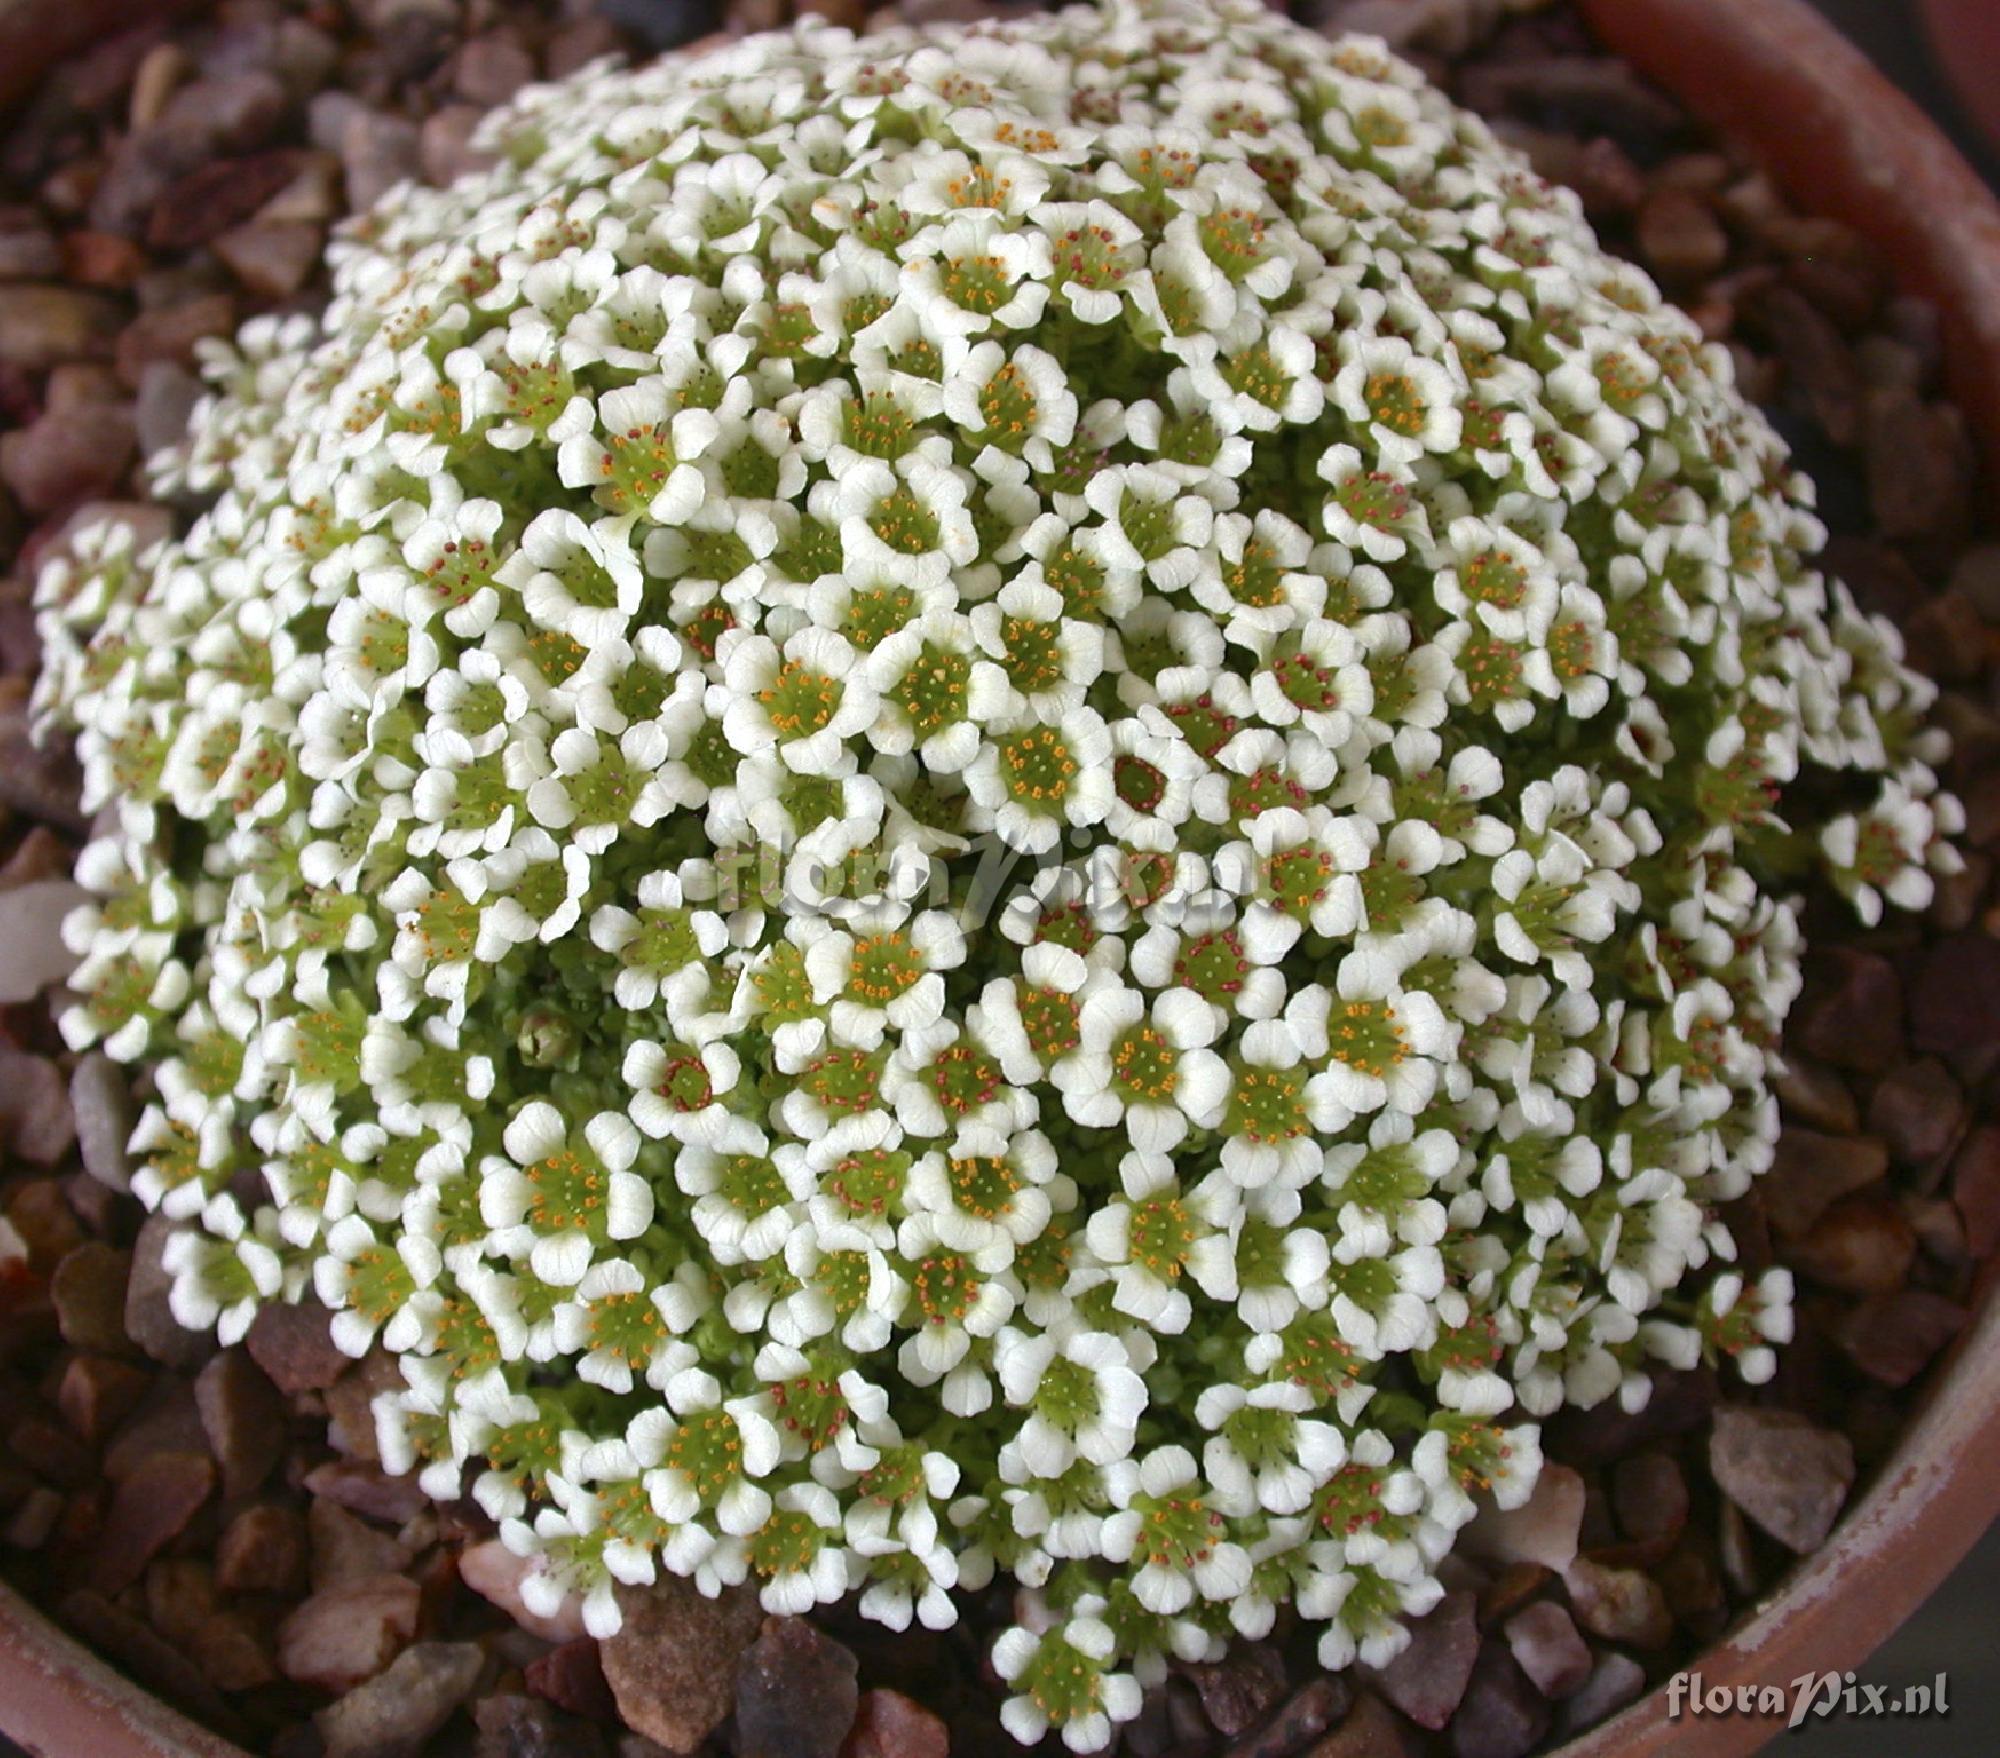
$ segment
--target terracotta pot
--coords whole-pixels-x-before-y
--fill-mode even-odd
[[[1875,240],[1912,288],[1936,300],[1946,320],[1948,375],[2000,478],[2000,206],[1932,124],[1801,0],[1578,0],[1599,35],[1717,128],[1746,144],[1806,209],[1840,218]],[[2000,1306],[1991,1269],[1979,1286],[1976,1317],[1932,1376],[1930,1395],[1891,1459],[1827,1542],[1756,1613],[1695,1663],[1707,1686],[1788,1684],[1801,1673],[1854,1668],[1931,1593],[2000,1511],[2000,1476],[1988,1464],[2000,1448]],[[238,1749],[161,1705],[0,1585],[0,1727],[44,1758],[245,1758]],[[167,13],[189,0],[0,0],[0,105],[107,27]],[[1775,1732],[1774,1722],[1739,1716],[1673,1720],[1662,1689],[1562,1749],[1563,1758],[1633,1758],[1670,1751],[1728,1758],[1753,1751]],[[1990,0],[1966,0],[1956,9],[1996,25]]]
[[[1996,81],[1995,70],[2000,68],[2000,8],[1990,0],[1919,0],[1936,67],[1952,88],[1968,119],[1978,127],[1995,150],[2000,152],[2000,81]]]

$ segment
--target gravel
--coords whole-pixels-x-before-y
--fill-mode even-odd
[[[40,1001],[70,968],[55,927],[74,896],[62,875],[86,831],[68,756],[27,739],[27,574],[87,503],[139,501],[138,461],[179,436],[198,390],[195,348],[258,310],[309,308],[329,227],[399,177],[457,175],[484,107],[605,53],[680,46],[726,22],[722,0],[225,1],[219,16],[94,47],[0,137],[0,633],[0,1122],[11,1146],[0,1197],[54,1321],[0,1335],[0,1570],[116,1664],[233,1739],[292,1758],[470,1749],[480,1758],[658,1758],[654,1741],[714,1758],[721,1728],[747,1758],[929,1758],[999,1751],[978,1636],[1007,1618],[1005,1593],[970,1596],[959,1632],[892,1637],[839,1605],[808,1621],[766,1620],[742,1594],[710,1602],[677,1582],[634,1599],[627,1634],[599,1645],[572,1615],[537,1621],[518,1602],[519,1568],[476,1506],[437,1505],[372,1460],[371,1375],[333,1350],[317,1307],[273,1309],[228,1353],[173,1324],[157,1259],[164,1228],[128,1197],[133,1094],[115,1063],[65,1051]],[[1763,176],[1692,132],[1676,106],[1599,53],[1562,10],[1507,22],[1481,0],[1317,0],[1314,16],[1390,31],[1583,200],[1611,244],[1650,266],[1725,347],[1821,480],[1834,565],[1866,606],[1902,620],[1913,656],[1940,678],[1974,860],[1924,923],[1863,935],[1812,913],[1808,989],[1790,1024],[1777,1168],[1729,1212],[1749,1269],[1785,1262],[1800,1275],[1799,1333],[1773,1386],[1723,1405],[1712,1372],[1662,1376],[1646,1410],[1567,1413],[1544,1433],[1551,1464],[1528,1506],[1471,1528],[1445,1603],[1373,1687],[1320,1676],[1308,1641],[1275,1636],[1208,1666],[1176,1666],[1128,1738],[1136,1758],[1402,1758],[1413,1751],[1510,1758],[1594,1724],[1693,1657],[1819,1543],[1866,1482],[1970,1310],[1979,1263],[2000,1245],[2000,911],[1991,882],[2000,843],[2000,541],[1982,530],[1974,458],[1942,384],[1939,324],[1845,228],[1791,211]],[[973,0],[903,0],[906,18],[991,14]],[[860,0],[817,0],[797,8],[859,26]],[[776,19],[775,0],[737,0],[727,20]]]

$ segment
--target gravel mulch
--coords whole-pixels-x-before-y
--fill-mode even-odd
[[[752,1604],[663,1590],[606,1645],[519,1605],[518,1569],[472,1504],[437,1505],[379,1468],[366,1406],[386,1364],[341,1358],[313,1308],[265,1313],[243,1347],[219,1353],[168,1316],[157,1228],[127,1192],[130,1097],[111,1063],[65,1052],[39,992],[61,968],[55,933],[84,823],[73,764],[27,743],[24,703],[36,661],[27,581],[84,509],[115,501],[145,530],[173,515],[138,503],[137,460],[178,433],[196,393],[192,349],[256,312],[311,307],[327,228],[399,176],[447,180],[467,164],[477,116],[521,86],[614,50],[642,56],[723,29],[780,23],[787,0],[472,0],[228,0],[189,24],[129,31],[66,66],[0,132],[0,440],[0,1208],[28,1255],[0,1265],[0,1573],[144,1685],[252,1750],[284,1758],[612,1758],[701,1749],[752,1758],[1003,1758],[984,1640],[1005,1617],[1003,1596],[971,1600],[957,1631],[895,1636],[838,1607],[812,1620],[763,1619]],[[1646,264],[1719,341],[1819,483],[1830,567],[1903,627],[1957,743],[1948,781],[1968,804],[1968,866],[1922,919],[1863,936],[1835,909],[1814,909],[1808,992],[1792,1018],[1779,1165],[1729,1216],[1749,1271],[1779,1261],[1799,1276],[1799,1334],[1771,1385],[1749,1395],[1702,1372],[1664,1378],[1645,1412],[1566,1414],[1545,1435],[1551,1466],[1526,1510],[1477,1525],[1408,1653],[1376,1677],[1320,1675],[1307,1640],[1273,1639],[1170,1677],[1122,1742],[1138,1758],[1382,1758],[1407,1750],[1515,1758],[1594,1723],[1697,1654],[1815,1547],[1894,1444],[2000,1236],[2000,918],[2000,545],[1983,533],[1972,445],[1940,382],[1939,324],[1851,231],[1801,214],[1556,9],[1503,24],[1482,0],[1304,0],[1308,23],[1381,29],[1583,199],[1610,245]],[[904,0],[905,18],[991,14],[974,0]],[[860,24],[861,0],[816,0],[797,8]]]

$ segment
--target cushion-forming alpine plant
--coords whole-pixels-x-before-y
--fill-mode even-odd
[[[1099,1748],[1167,1662],[1304,1618],[1328,1667],[1390,1656],[1481,1496],[1515,1505],[1538,1471],[1537,1417],[1648,1390],[1648,1366],[1730,1358],[1754,1382],[1790,1326],[1786,1275],[1742,1276],[1718,1210],[1771,1162],[1778,1029],[1798,989],[1800,887],[1830,878],[1862,916],[1925,904],[1960,822],[1894,632],[1813,571],[1812,492],[1691,323],[1595,243],[1576,206],[1372,41],[1326,42],[1253,4],[1121,3],[997,28],[855,38],[814,24],[630,72],[603,66],[525,93],[489,127],[497,165],[447,191],[401,188],[338,241],[326,315],[261,319],[214,352],[188,444],[156,462],[161,491],[205,504],[186,536],[140,553],[107,527],[43,574],[41,716],[76,730],[92,809],[67,1037],[146,1073],[138,1191],[168,1217],[175,1314],[235,1340],[261,1303],[317,1293],[346,1352],[393,1351],[407,1385],[377,1402],[384,1459],[492,1512],[542,1604],[580,1590],[591,1629],[616,1628],[619,1588],[670,1571],[797,1613],[846,1593],[890,1626],[951,1624],[954,1592],[1005,1572],[1022,1588],[994,1655],[1013,1733]]]

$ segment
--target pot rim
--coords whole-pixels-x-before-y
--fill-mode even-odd
[[[1935,125],[1804,0],[1576,0],[1597,39],[1658,81],[1718,132],[1741,143],[1808,211],[1844,220],[1884,248],[1903,284],[1934,299],[1945,321],[1947,376],[1953,395],[1977,426],[1993,475],[2000,480],[2000,204]],[[1884,1468],[1819,1551],[1803,1561],[1750,1616],[1694,1661],[1706,1685],[1787,1684],[1802,1671],[1856,1666],[1926,1599],[2000,1512],[2000,1475],[1982,1469],[2000,1440],[2000,1260],[1994,1261],[1974,1289],[1975,1319],[1936,1367],[1922,1405]],[[63,1758],[98,1745],[114,1758],[249,1758],[242,1749],[184,1716],[87,1649],[0,1580],[0,1728],[39,1758]],[[195,0],[0,0],[0,61],[7,69],[0,106],[112,19],[131,26],[181,9]],[[1693,1743],[1710,1758],[1740,1758],[1768,1740],[1778,1723],[1750,1715],[1676,1722],[1663,1686],[1553,1751],[1550,1758],[1652,1758]]]

